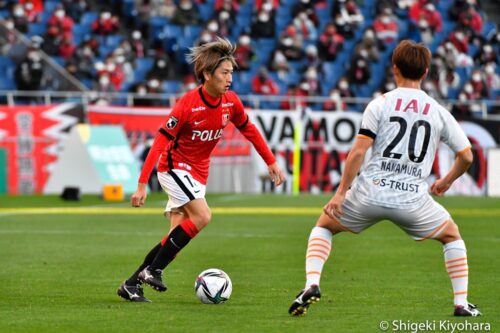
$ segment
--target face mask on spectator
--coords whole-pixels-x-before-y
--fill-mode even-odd
[[[30,11],[31,10],[33,9],[33,3],[27,2],[29,3],[25,3],[25,8]]]
[[[459,101],[462,101],[463,102],[467,100],[467,96],[463,93],[460,93],[458,97]]]
[[[362,68],[366,67],[366,62],[363,60],[358,60],[357,63],[358,67]]]
[[[469,94],[473,92],[473,86],[469,83],[467,83],[464,87],[464,91]]]
[[[230,15],[227,11],[222,11],[221,13],[220,11],[219,18],[222,21],[224,21],[229,19]]]
[[[148,82],[148,86],[153,89],[157,89],[159,87],[160,83],[157,79],[153,79]]]
[[[477,82],[481,81],[481,74],[479,73],[474,73],[472,76],[472,81]]]
[[[429,26],[428,21],[424,19],[420,19],[418,22],[418,24],[419,28],[424,29],[428,28]]]
[[[385,15],[381,17],[381,21],[383,24],[387,24],[390,23],[390,17]]]
[[[330,94],[330,99],[333,100],[338,100],[340,99],[340,95],[338,91],[335,91]]]
[[[483,46],[483,51],[488,54],[492,52],[493,50],[491,45],[488,44]]]
[[[190,10],[192,7],[192,3],[189,1],[182,1],[179,6],[182,10]]]
[[[239,42],[242,45],[249,45],[250,43],[250,37],[246,35],[244,35],[240,37]]]
[[[187,90],[191,90],[195,88],[196,88],[196,83],[192,82],[190,83],[187,85],[186,84],[186,88]]]
[[[139,86],[137,93],[142,96],[147,94],[147,92],[146,88],[141,86],[140,88]]]
[[[108,76],[106,75],[104,75],[100,77],[99,81],[100,85],[105,86],[109,85],[110,81]]]
[[[93,52],[92,51],[90,47],[84,47],[82,51],[83,55],[86,56],[91,56]]]
[[[317,78],[317,74],[316,70],[307,70],[306,74],[305,75],[306,78],[310,80],[316,80]]]
[[[203,34],[202,34],[200,38],[201,42],[206,43],[210,42],[212,38],[211,37],[210,33],[205,33]]]
[[[16,7],[16,8],[13,13],[15,17],[20,17],[24,15],[24,9],[21,7]]]
[[[433,11],[435,10],[435,6],[431,3],[430,3],[429,4],[428,3],[425,7],[423,7],[429,11]]]
[[[262,10],[268,12],[270,12],[273,8],[271,3],[267,2],[266,3],[262,5]]]
[[[118,64],[122,64],[125,63],[126,58],[124,57],[126,56],[120,55],[116,57],[116,61]]]
[[[365,38],[369,39],[373,39],[375,38],[375,34],[374,34],[373,30],[367,30],[365,33]]]
[[[142,35],[141,32],[136,30],[137,31],[133,31],[132,36],[133,39],[137,40],[141,39]]]
[[[298,16],[299,19],[303,21],[305,21],[308,17],[306,13],[305,12],[301,12]]]
[[[101,15],[101,19],[104,20],[108,20],[112,17],[111,16],[110,12],[103,12]]]
[[[456,38],[460,41],[462,41],[463,40],[465,36],[464,36],[463,32],[457,32],[455,35]]]
[[[217,32],[219,27],[217,22],[216,22],[213,21],[208,24],[207,29],[212,32]]]
[[[282,41],[283,45],[288,46],[286,47],[292,46],[293,42],[293,39],[289,37],[285,38]]]
[[[32,51],[28,53],[28,58],[33,61],[35,62],[39,62],[41,59],[41,57],[39,53],[35,51]]]
[[[360,56],[365,59],[368,58],[368,51],[366,49],[362,49],[360,52]]]
[[[97,72],[101,72],[101,71],[105,70],[105,66],[104,63],[99,61],[100,62],[96,62],[94,66]]]
[[[388,91],[394,90],[396,87],[394,83],[393,82],[389,82],[385,84],[385,89]]]
[[[157,66],[160,68],[165,68],[166,66],[166,61],[162,59],[157,62]]]
[[[60,19],[64,18],[65,14],[65,11],[63,10],[58,10],[55,12],[55,16]]]
[[[299,86],[301,90],[308,91],[310,88],[309,83],[305,82],[302,82]]]
[[[343,17],[337,17],[335,21],[336,24],[340,26],[341,26],[345,25],[345,21]]]
[[[261,12],[258,16],[258,20],[261,22],[268,22],[270,18],[268,14],[265,12]]]
[[[347,81],[343,80],[339,82],[339,88],[343,90],[344,90],[348,89],[349,85],[349,83]]]
[[[490,75],[494,73],[495,71],[495,67],[494,65],[490,63],[485,66],[485,72]]]
[[[109,72],[114,72],[116,68],[116,65],[114,63],[110,63],[106,65],[106,70]]]
[[[14,25],[15,26],[13,22],[11,21],[7,21],[5,24],[6,29],[10,30],[14,29]]]

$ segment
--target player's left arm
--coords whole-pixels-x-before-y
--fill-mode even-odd
[[[339,218],[342,213],[342,205],[345,199],[345,196],[353,181],[362,166],[366,153],[373,143],[374,139],[370,137],[360,134],[356,139],[349,153],[345,163],[344,170],[340,184],[335,194],[329,202],[324,207],[324,212],[331,218]]]
[[[250,141],[267,165],[268,167],[268,171],[272,181],[278,186],[282,184],[285,178],[283,172],[279,166],[274,155],[269,148],[266,142],[254,124],[250,120],[248,116],[244,111],[241,101],[234,95],[234,101],[235,112],[231,120],[236,127],[248,141]]]

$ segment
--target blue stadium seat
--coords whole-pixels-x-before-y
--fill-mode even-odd
[[[44,11],[48,13],[52,14],[59,5],[61,5],[60,2],[61,1],[46,1],[44,4]]]
[[[178,25],[172,24],[166,24],[163,29],[163,34],[165,38],[172,38],[177,39],[182,37],[183,35],[182,27]]]
[[[180,81],[176,80],[168,80],[163,82],[163,88],[166,94],[167,93],[172,93],[174,94],[180,92],[181,88],[182,85]]]
[[[205,21],[209,20],[212,16],[214,7],[210,4],[206,3],[205,4],[199,5],[198,6],[200,14],[201,19],[204,21]]]
[[[169,23],[168,18],[159,16],[155,16],[150,18],[149,22],[150,28],[150,34],[153,39],[159,38],[160,36],[163,32],[164,27]]]
[[[90,27],[92,23],[98,19],[99,15],[97,12],[90,11],[83,13],[83,14],[81,18],[80,23],[83,26],[88,26]]]
[[[29,37],[37,35],[40,36],[44,36],[45,33],[47,29],[47,24],[43,23],[33,23],[29,24],[29,29],[27,34]]]
[[[105,42],[106,46],[111,48],[115,48],[122,42],[123,38],[121,35],[111,35],[106,37]]]
[[[16,85],[14,80],[12,79],[11,79],[0,77],[0,90],[12,90],[16,89]]]
[[[91,33],[91,29],[90,25],[74,24],[72,30],[74,35],[79,35],[83,36]]]

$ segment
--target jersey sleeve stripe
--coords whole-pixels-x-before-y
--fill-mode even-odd
[[[376,135],[376,134],[371,131],[367,129],[360,128],[359,132],[358,133],[358,134],[363,135],[369,137],[373,139],[375,139]]]
[[[159,132],[165,136],[170,140],[174,140],[175,138],[164,129],[162,127],[161,129],[160,127]]]
[[[187,196],[190,200],[194,200],[195,198],[193,194],[192,194],[181,180],[173,170],[168,171],[168,172],[172,177],[177,184],[181,189]]]
[[[242,125],[238,126],[237,127],[238,130],[241,129],[247,125],[249,121],[249,118],[247,114],[247,117],[245,121],[244,121]]]

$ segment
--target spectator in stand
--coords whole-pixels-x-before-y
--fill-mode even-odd
[[[303,11],[298,13],[293,20],[293,23],[292,23],[296,30],[298,35],[301,40],[306,41],[313,41],[317,40],[317,30],[315,26],[313,21],[308,17],[305,11]]]
[[[398,36],[398,23],[396,18],[391,14],[390,15],[385,9],[384,12],[377,16],[373,24],[374,29],[377,37],[379,41],[381,41],[385,45],[392,43],[396,41]]]
[[[61,41],[59,45],[59,56],[60,56],[66,60],[67,60],[71,57],[72,57],[76,49],[76,45],[74,44],[72,36],[69,34],[65,33],[62,37]]]
[[[255,6],[255,12],[259,12],[262,10],[275,12],[278,8],[280,4],[280,0],[255,0],[254,4]]]
[[[322,62],[319,56],[317,47],[311,44],[306,46],[305,51],[305,56],[302,62],[304,69],[306,69],[310,67],[314,67],[318,70],[321,68]]]
[[[251,37],[245,33],[239,36],[237,46],[235,52],[235,57],[238,67],[239,71],[248,71],[251,66],[251,62],[255,54],[254,49],[251,43]]]
[[[486,85],[489,89],[490,96],[493,93],[491,92],[500,90],[500,76],[496,73],[496,69],[497,65],[495,62],[489,62],[491,63],[487,63],[484,67],[484,80],[486,83]]]
[[[17,90],[22,91],[35,91],[39,90],[42,86],[42,81],[44,73],[44,67],[40,53],[37,49],[28,49],[27,55],[23,61],[18,64],[15,70],[14,75],[15,80],[17,85]],[[28,101],[33,100],[32,98],[25,98],[22,100]]]
[[[352,98],[354,97],[354,93],[352,91],[347,77],[345,76],[344,76],[340,78],[336,86],[336,87],[339,91],[342,98]]]
[[[287,86],[287,91],[285,95],[286,98],[282,99],[280,105],[280,109],[285,110],[295,110],[298,108],[302,108],[306,107],[306,102],[304,97],[307,96],[307,92],[304,90],[298,88],[296,84],[291,84]]]
[[[293,25],[289,25],[281,35],[278,44],[278,48],[285,56],[288,61],[298,61],[302,59],[304,55],[302,49],[302,40],[297,33],[296,29]]]
[[[231,18],[230,12],[223,10],[216,14],[216,21],[218,24],[218,28],[216,32],[218,36],[226,37],[230,36],[231,32],[231,29],[234,24],[234,22]]]
[[[142,34],[140,30],[135,30],[131,32],[131,37],[129,42],[134,58],[144,58],[146,55],[146,51],[144,41],[142,37]]]
[[[205,29],[200,33],[200,37],[194,42],[195,46],[197,46],[212,42],[216,40],[216,34],[212,33],[209,29]]]
[[[105,10],[100,13],[99,18],[92,23],[91,28],[93,33],[102,36],[107,36],[115,34],[119,28],[119,22],[118,17],[112,15],[109,11]]]
[[[370,27],[366,29],[364,33],[361,41],[355,46],[354,54],[360,54],[361,51],[364,50],[367,52],[367,59],[371,62],[377,62],[380,57],[379,46],[380,48],[380,43],[376,38],[374,29]]]
[[[135,95],[132,100],[133,106],[152,106],[152,99],[147,97],[148,93],[146,84],[142,82],[134,84],[130,87],[129,92],[134,93]]]
[[[176,5],[174,0],[162,0],[164,1],[154,3],[151,14],[154,16],[164,17],[170,20],[171,19],[173,18],[177,9],[177,5]]]
[[[278,76],[279,79],[283,81],[285,80],[290,70],[290,67],[288,61],[282,51],[278,49],[276,49],[273,53],[271,57],[269,65],[269,69],[272,71],[277,72]]]
[[[292,17],[296,17],[300,14],[298,13],[304,12],[307,16],[308,19],[313,23],[315,27],[319,26],[319,21],[317,17],[316,13],[314,9],[315,5],[312,0],[299,0],[294,6],[292,10]],[[325,10],[327,9],[322,9]]]
[[[143,35],[145,40],[149,40],[149,36],[150,32],[149,30],[150,20],[152,12],[152,8],[151,0],[134,0],[134,7],[136,14],[134,22],[133,29],[139,29]]]
[[[450,34],[449,39],[450,41],[458,52],[463,54],[467,54],[469,50],[469,38],[465,32],[460,28],[457,28]]]
[[[12,18],[16,29],[20,32],[22,33],[26,33],[28,32],[28,28],[29,22],[27,16],[26,18],[25,11],[23,5],[19,4],[15,4],[12,8],[12,14],[11,18]]]
[[[482,71],[479,69],[475,69],[472,73],[471,77],[470,82],[472,85],[474,92],[475,95],[479,96],[479,98],[487,98],[489,97],[489,93],[488,88],[484,79]]]
[[[82,15],[90,9],[90,4],[89,6],[88,0],[62,0],[63,7],[70,17],[76,22],[80,22],[81,18]]]
[[[304,74],[304,81],[308,83],[309,86],[308,93],[309,96],[316,96],[321,95],[322,90],[321,89],[321,85],[317,69],[314,67],[308,67]]]
[[[355,32],[352,26],[347,23],[345,19],[341,14],[337,14],[337,16],[335,16],[335,20],[334,22],[337,32],[346,39],[351,39],[355,36]]]
[[[160,56],[155,59],[153,66],[146,75],[146,79],[152,79],[154,78],[160,81],[163,81],[173,79],[175,74],[172,70],[174,69],[173,66],[170,66],[168,57],[164,56]]]
[[[36,9],[32,0],[28,0],[23,2],[24,14],[26,17],[29,23],[35,23],[39,21],[39,14],[40,12]],[[43,3],[42,5],[42,12],[43,10]]]
[[[100,93],[95,103],[101,105],[107,105],[111,104],[112,98],[112,96],[108,94],[117,92],[114,86],[110,80],[110,78],[108,74],[101,74],[103,75],[99,76],[97,84],[94,85],[93,90],[98,92]]]
[[[279,94],[279,87],[269,74],[265,67],[261,67],[256,75],[252,80],[252,92],[256,94],[263,95],[275,95]]]
[[[184,77],[182,81],[181,92],[181,94],[184,94],[186,92],[196,88],[197,84],[194,75],[191,73],[190,73]]]
[[[3,24],[5,28],[4,33],[0,35],[0,53],[5,56],[9,54],[12,47],[17,41],[17,35],[15,29],[14,21],[13,19],[9,17],[4,20]]]
[[[454,21],[458,21],[459,17],[461,13],[466,12],[469,6],[476,6],[476,0],[454,0],[448,10],[449,15],[451,20]]]
[[[258,15],[253,17],[251,27],[251,38],[275,38],[275,26],[274,13],[272,5],[268,3],[266,3],[258,13]]]
[[[114,59],[113,60],[117,67],[123,74],[123,80],[120,84],[120,89],[121,91],[123,81],[124,82],[133,82],[135,78],[134,68],[131,62],[126,58],[125,54],[125,50],[120,47],[118,47],[113,51],[113,55]]]
[[[43,37],[44,41],[42,45],[42,50],[46,53],[52,56],[59,56],[59,49],[62,38],[61,38],[64,34],[57,25],[53,25],[48,27],[47,31]]]
[[[475,53],[474,60],[475,64],[483,66],[488,63],[493,62],[497,64],[498,64],[498,57],[492,45],[488,43],[486,43],[481,47],[480,47],[476,54]]]
[[[147,87],[148,95],[153,94],[153,95],[157,94],[161,94],[164,93],[164,92],[161,86],[161,82],[158,80],[153,78],[153,79],[148,80],[147,85]],[[165,105],[165,102],[163,98],[155,98],[151,100],[151,106],[161,106]]]
[[[36,12],[37,13],[42,13],[44,10],[44,0],[19,0],[18,2],[26,7],[27,2],[32,4],[32,10]],[[9,1],[12,2],[14,1]]]
[[[58,7],[54,12],[54,14],[49,18],[48,22],[48,26],[49,30],[52,27],[57,27],[58,33],[62,34],[63,33],[70,33],[72,36],[72,30],[74,23],[73,19],[67,15],[65,11],[62,7]]]
[[[469,5],[466,11],[460,13],[458,21],[460,25],[464,28],[465,32],[471,39],[475,37],[480,37],[483,27],[483,21],[481,16],[472,5]]]
[[[200,13],[198,7],[194,4],[192,0],[180,0],[178,7],[172,19],[172,23],[177,24],[182,26],[191,25],[196,25],[200,23]]]
[[[436,9],[434,4],[431,2],[425,3],[422,7],[421,2],[416,2],[412,7],[410,11],[410,17],[413,23],[418,29],[420,33],[421,40],[426,44],[430,44],[432,42],[434,34],[438,32],[442,31],[442,18],[440,12]],[[413,10],[416,6],[417,10]]]
[[[337,31],[336,27],[333,23],[329,23],[326,27],[324,32],[320,35],[318,43],[318,50],[320,59],[327,61],[331,61],[335,60],[338,53],[342,50],[344,41],[344,37],[340,35]]]
[[[327,100],[325,100],[322,106],[322,109],[326,111],[346,111],[347,109],[347,104],[342,100],[339,89],[333,88],[330,92]]]
[[[234,22],[236,19],[237,14],[239,11],[239,2],[236,0],[216,0],[214,5],[216,14],[217,14],[222,11],[227,11],[230,15],[231,22],[235,23]]]
[[[458,88],[460,84],[460,78],[459,74],[455,71],[453,67],[447,66],[443,70],[439,71],[438,76],[437,88],[442,96],[445,98],[452,98],[452,96],[449,96],[449,90]]]
[[[351,66],[349,72],[349,81],[355,84],[362,85],[367,84],[371,76],[371,72],[370,68],[366,59],[362,57],[358,57]]]
[[[89,42],[82,42],[80,46],[76,50],[72,57],[66,62],[69,64],[74,64],[76,70],[73,74],[80,79],[90,79],[94,78],[94,63],[96,59],[96,55],[88,43]]]
[[[341,17],[347,26],[349,31],[353,32],[364,22],[364,17],[358,6],[355,1],[351,0],[346,1],[344,0],[340,0],[335,2],[332,8],[332,17],[338,18]]]

